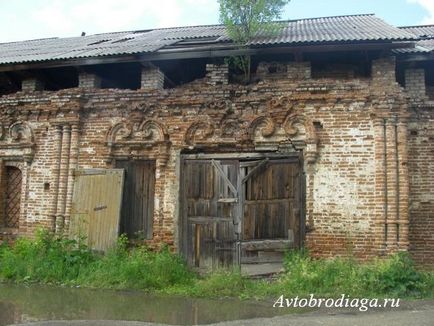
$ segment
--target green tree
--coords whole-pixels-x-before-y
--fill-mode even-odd
[[[281,17],[283,7],[288,4],[291,0],[218,0],[219,4],[220,22],[226,26],[227,32],[232,41],[237,44],[242,48],[247,47],[250,41],[259,36],[269,36],[278,32],[283,26],[274,22]],[[251,73],[251,58],[248,54],[231,58],[232,63],[243,72],[247,81],[250,81]]]

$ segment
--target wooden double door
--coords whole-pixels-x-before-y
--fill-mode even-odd
[[[231,266],[235,264],[268,262],[281,259],[284,251],[301,246],[303,235],[303,216],[302,207],[303,177],[299,155],[288,156],[264,155],[252,155],[241,158],[227,158],[221,159],[204,156],[186,155],[182,158],[181,183],[181,221],[180,230],[181,250],[191,266],[207,269]]]

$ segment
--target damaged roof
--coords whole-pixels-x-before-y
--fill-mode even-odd
[[[164,52],[201,46],[206,46],[212,50],[224,46],[230,46],[231,42],[226,33],[224,25],[209,25],[203,26],[183,27],[97,34],[87,36],[63,38],[50,38],[0,44],[0,65],[66,60],[70,59],[104,57]],[[413,41],[418,38],[413,31],[395,27],[372,14],[362,15],[340,16],[294,20],[282,22],[284,26],[277,36],[267,36],[262,32],[250,43],[250,47],[281,46],[317,45],[322,44]]]
[[[404,53],[427,53],[434,52],[434,25],[425,25],[423,26],[409,26],[399,27],[400,29],[413,34],[419,39],[416,43],[416,47],[412,49],[398,49],[394,51]]]

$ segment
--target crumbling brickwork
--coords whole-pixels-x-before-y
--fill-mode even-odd
[[[206,67],[208,84],[213,86],[218,85],[227,85],[228,83],[228,65],[226,64],[221,65],[207,64]]]
[[[427,95],[426,89],[425,76],[425,69],[406,69],[405,74],[405,86],[406,90],[411,97],[417,99],[425,99]]]
[[[410,182],[410,231],[409,235],[410,245],[410,251],[412,255],[419,264],[432,267],[434,264],[434,165],[434,122],[433,105],[427,104],[415,107],[409,123],[409,137],[408,135]]]
[[[154,247],[165,243],[178,248],[180,154],[186,151],[223,152],[229,153],[284,150],[289,149],[303,151],[306,182],[304,209],[306,217],[306,245],[316,257],[353,254],[362,259],[410,248],[419,262],[433,262],[432,249],[433,174],[432,159],[432,120],[413,115],[410,123],[424,122],[417,125],[418,135],[407,130],[410,118],[406,92],[395,82],[395,62],[392,57],[373,61],[372,78],[351,78],[340,80],[328,78],[312,79],[310,62],[289,63],[284,70],[275,71],[263,65],[264,75],[284,72],[288,78],[265,78],[254,84],[245,86],[228,83],[228,65],[207,65],[207,77],[169,90],[162,88],[162,73],[144,68],[142,86],[140,90],[100,89],[82,86],[88,83],[80,82],[80,88],[50,92],[11,94],[0,98],[0,156],[6,164],[18,164],[23,172],[23,198],[19,232],[24,235],[31,235],[37,227],[42,226],[55,230],[68,229],[71,216],[72,185],[76,168],[113,168],[117,159],[134,158],[156,160],[156,169],[153,238],[147,242]],[[409,217],[409,198],[411,205]]]

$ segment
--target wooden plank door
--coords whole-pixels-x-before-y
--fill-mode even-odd
[[[220,267],[227,267],[233,265],[235,254],[235,242],[234,219],[238,198],[236,188],[239,176],[238,161],[189,160],[184,160],[182,169],[183,225],[182,238],[183,246],[182,250],[190,265],[205,269],[214,269]]]
[[[115,167],[125,169],[125,176],[124,189],[121,212],[120,233],[125,233],[130,238],[139,238],[152,239],[153,233],[154,200],[155,198],[155,170],[156,168],[155,161],[149,161],[140,160],[138,161],[117,161]]]
[[[242,245],[243,249],[242,256],[248,259],[242,259],[249,261],[249,258],[256,257],[259,262],[261,256],[266,261],[276,259],[280,260],[282,255],[275,255],[290,248],[298,248],[301,242],[300,231],[301,184],[300,171],[300,165],[298,161],[283,159],[269,159],[253,164],[245,164],[245,176],[243,215],[243,228]]]
[[[120,169],[114,169],[110,170],[102,169],[90,169],[88,170],[78,170],[75,175],[70,230],[70,236],[75,238],[79,236],[84,236],[89,247],[95,250],[104,251],[115,246],[119,232],[120,209],[121,205],[124,175],[124,171]]]

